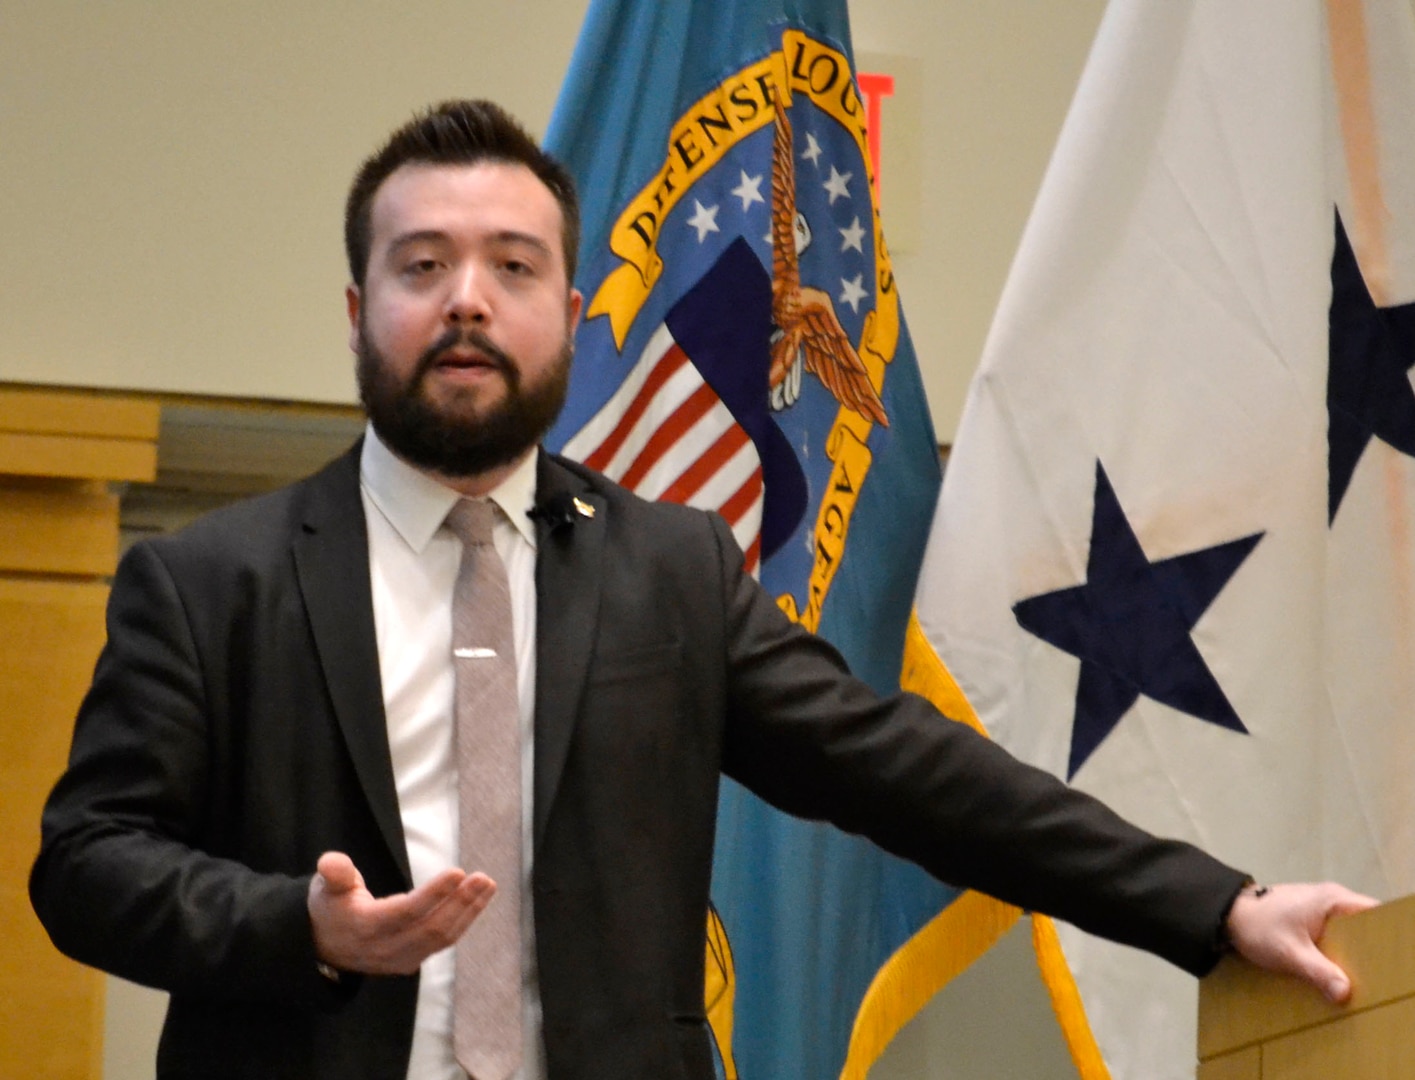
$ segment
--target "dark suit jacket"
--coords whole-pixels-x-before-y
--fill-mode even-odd
[[[533,893],[549,1072],[553,1079],[711,1077],[703,998],[704,932],[719,776],[730,775],[781,809],[859,832],[938,875],[1154,951],[1196,972],[1216,960],[1215,930],[1243,877],[1183,844],[1156,841],[908,695],[882,701],[848,674],[834,650],[789,622],[748,575],[727,526],[715,515],[641,501],[592,472],[542,454],[537,478],[542,502],[570,492],[597,508],[595,517],[539,529]],[[71,760],[43,815],[43,844],[30,881],[33,904],[58,946],[79,960],[172,993],[158,1059],[160,1076],[404,1077],[411,1038],[417,978],[354,978],[335,988],[317,974],[305,898],[315,860],[327,849],[349,852],[376,895],[407,890],[410,878],[384,724],[356,451],[302,483],[211,515],[179,534],[137,544],[121,563],[110,600],[107,644],[77,721]]]

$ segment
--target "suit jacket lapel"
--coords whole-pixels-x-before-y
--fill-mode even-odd
[[[369,575],[367,530],[359,488],[359,444],[310,482],[310,498],[293,545],[296,571],[330,698],[358,778],[382,834],[409,886],[412,882],[387,737]]]
[[[541,507],[574,497],[594,510],[594,517],[575,512],[562,522],[538,518],[535,745],[534,842],[539,847],[565,765],[594,644],[600,604],[600,571],[608,513],[605,501],[576,476],[541,451],[537,479],[537,502]]]

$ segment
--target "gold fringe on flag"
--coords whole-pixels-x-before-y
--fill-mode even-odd
[[[912,937],[877,971],[856,1016],[841,1080],[862,1080],[899,1030],[922,1009],[933,995],[991,947],[1020,918],[1020,909],[975,892],[964,892]],[[927,641],[916,615],[912,613],[906,635],[900,687],[924,697],[947,716],[986,734],[955,680]]]
[[[864,1080],[868,1071],[900,1029],[922,1009],[932,996],[991,947],[1021,916],[1019,909],[976,892],[965,892],[920,930],[882,966],[869,987],[855,1021],[841,1080]]]
[[[863,1080],[898,1031],[923,1008],[932,996],[988,950],[1021,917],[1020,909],[972,891],[963,893],[900,948],[876,974],[857,1014],[840,1080]],[[1032,916],[1034,950],[1051,1002],[1081,1080],[1111,1080],[1086,1017],[1080,994],[1063,954],[1055,926],[1050,917]],[[988,735],[955,679],[928,642],[914,612],[907,628],[900,688],[924,696],[946,716]]]
[[[1089,1025],[1079,991],[1065,958],[1053,920],[1046,916],[1033,914],[1032,918],[1034,951],[1054,1010],[1081,1080],[1112,1080]]]

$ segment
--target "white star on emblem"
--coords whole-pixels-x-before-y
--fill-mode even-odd
[[[694,215],[686,223],[697,230],[699,243],[703,242],[709,233],[721,231],[715,220],[718,212],[719,206],[704,207],[701,202],[695,199],[694,203],[696,210]]]
[[[832,164],[830,178],[822,185],[829,194],[829,204],[833,205],[837,198],[842,197],[849,198],[848,183],[854,174],[850,173],[841,174]]]
[[[863,254],[862,242],[865,231],[862,227],[857,215],[848,228],[838,229],[843,239],[841,249],[842,253],[848,250],[853,249]]]
[[[814,165],[818,167],[818,160],[823,150],[813,134],[807,133],[806,137],[808,145],[808,148],[801,156],[803,160],[808,160]]]
[[[745,213],[753,202],[766,203],[760,192],[760,186],[765,176],[759,175],[750,178],[744,171],[740,171],[741,183],[729,193],[741,199],[742,209]]]
[[[859,302],[867,297],[866,291],[862,286],[862,274],[857,274],[852,280],[841,279],[843,290],[839,297],[840,303],[849,303],[854,313],[858,314]]]

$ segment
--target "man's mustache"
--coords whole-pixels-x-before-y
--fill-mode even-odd
[[[420,378],[433,368],[441,355],[459,345],[477,350],[509,380],[514,383],[519,380],[519,370],[511,357],[499,348],[481,331],[475,328],[450,327],[420,355],[416,370],[416,377]]]

